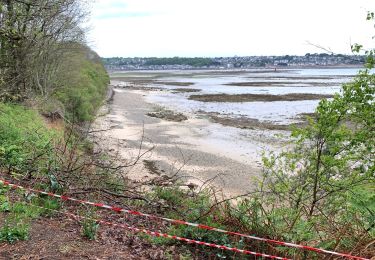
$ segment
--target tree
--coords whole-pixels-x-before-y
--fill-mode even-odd
[[[360,72],[351,83],[343,85],[341,93],[335,95],[332,100],[321,100],[316,111],[316,118],[310,118],[308,126],[303,129],[294,129],[292,133],[293,141],[292,148],[278,154],[272,153],[264,158],[264,174],[259,186],[259,194],[246,201],[242,202],[242,208],[246,204],[250,218],[257,221],[257,226],[268,227],[262,230],[266,235],[300,243],[305,243],[334,250],[340,250],[366,254],[374,253],[374,247],[365,247],[375,238],[375,92],[375,75],[372,70],[374,66],[374,50],[366,51],[367,61],[365,69]],[[359,52],[362,46],[354,45],[352,49]],[[368,18],[374,20],[373,14]]]
[[[40,0],[36,1],[26,0],[0,0],[0,86],[2,99],[23,99],[28,93],[35,92],[42,95],[47,95],[54,86],[54,78],[59,68],[59,58],[66,49],[69,42],[82,42],[84,39],[84,33],[80,26],[86,14],[83,10],[82,5],[83,1],[75,0]]]

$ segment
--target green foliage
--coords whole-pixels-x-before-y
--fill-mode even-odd
[[[94,220],[95,216],[95,212],[92,210],[90,210],[86,209],[85,214],[84,212],[85,218],[81,221],[82,229],[82,235],[90,240],[94,240],[96,239],[98,230],[100,225]]]
[[[216,207],[211,208],[212,202],[208,191],[202,191],[201,193],[193,195],[190,191],[185,191],[178,187],[156,187],[152,193],[151,196],[165,203],[170,208],[163,213],[166,217],[174,219],[183,219],[190,222],[198,222],[210,226],[224,229],[229,228],[223,224],[219,224],[224,222],[223,216]],[[173,235],[223,245],[231,247],[243,248],[244,244],[240,241],[233,241],[228,235],[216,232],[212,232],[202,229],[185,225],[174,225],[169,228],[167,233]],[[151,240],[157,244],[172,244],[176,242],[167,238],[158,237]],[[218,254],[215,257],[222,258],[229,256],[224,253]],[[206,252],[211,252],[208,248]],[[214,249],[212,254],[215,254]]]
[[[0,227],[0,242],[3,241],[10,243],[13,243],[20,240],[27,240],[29,236],[30,220],[37,218],[40,214],[40,210],[33,206],[23,202],[18,202],[10,203],[7,197],[6,199],[7,205],[6,210],[7,214],[5,219],[5,223]]]
[[[7,187],[4,187],[1,183],[0,185],[0,212],[9,212],[10,210],[10,204],[8,196],[7,197],[6,192],[11,188]]]
[[[6,207],[1,210],[7,214],[3,224],[0,228],[0,242],[4,242],[13,243],[20,240],[28,240],[29,234],[30,220],[39,216],[39,212],[36,208],[31,206],[24,203],[18,202],[13,203],[9,202],[8,198],[3,195],[2,199],[6,201]]]
[[[33,206],[34,205],[37,207],[33,207],[38,209],[38,214],[42,216],[50,217],[54,215],[55,214],[54,210],[56,210],[60,209],[61,205],[59,200],[57,199],[50,198],[48,197],[44,198],[38,197],[34,197],[36,198],[31,198],[31,202]]]
[[[209,67],[214,68],[220,68],[230,66],[237,68],[262,67],[268,65],[272,66],[275,64],[280,64],[287,65],[289,63],[293,64],[300,63],[307,65],[313,62],[324,63],[327,59],[336,64],[341,64],[362,65],[364,62],[364,55],[358,56],[338,54],[316,53],[308,53],[304,56],[285,55],[281,56],[258,56],[236,57],[227,57],[205,58],[200,57],[190,58],[183,57],[161,58],[150,57],[138,58],[130,58],[118,57],[104,58],[102,59],[104,64],[112,69],[115,69],[123,67],[132,69],[147,68],[149,69],[155,67],[163,68],[163,66],[172,66],[176,68],[180,66],[185,69],[190,67],[197,68],[205,68]]]
[[[37,218],[41,215],[51,216],[52,211],[60,207],[59,201],[49,198],[45,198],[35,197],[35,195],[30,194],[25,198],[29,202],[11,201],[8,196],[11,189],[6,186],[0,185],[0,214],[5,217],[3,222],[0,223],[0,242],[14,243],[20,240],[27,240],[29,237],[30,224],[32,220]],[[13,193],[12,200],[24,195],[22,191],[17,194]]]
[[[7,102],[15,102],[26,101],[33,104],[37,101],[41,101],[38,108],[45,113],[64,117],[75,123],[81,123],[92,120],[105,95],[109,79],[99,57],[81,42],[85,32],[79,27],[85,15],[82,1],[46,1],[35,4],[29,1],[1,1],[0,6],[0,100]],[[68,137],[64,136],[62,132],[49,129],[43,119],[37,112],[15,104],[0,103],[0,172],[19,179],[37,179],[39,188],[46,190],[58,191],[62,189],[61,179],[68,175],[76,180],[80,177],[76,173],[84,168],[83,157],[83,146],[75,132]],[[21,196],[8,197],[6,188],[0,186],[0,213],[5,219],[0,228],[0,241],[14,242],[27,239],[31,220],[41,215],[51,215],[60,205],[58,201],[47,198],[40,198],[31,193],[24,197],[30,203],[35,203],[43,209],[19,202],[13,202]],[[94,225],[87,225],[88,235],[96,232]]]
[[[189,65],[195,67],[200,67],[214,65],[217,63],[211,58],[201,58],[195,57],[197,58],[190,58],[174,57],[172,58],[148,58],[146,61],[145,65]]]
[[[26,99],[31,92],[34,92],[44,96],[49,94],[54,86],[54,79],[59,63],[59,58],[62,52],[66,51],[65,47],[62,43],[82,41],[83,37],[83,30],[79,27],[86,13],[83,10],[82,1],[74,0],[69,1],[59,0],[41,0],[36,4],[26,1],[1,1],[0,12],[0,55],[1,59],[0,66],[0,100],[5,101],[17,101]]]
[[[242,202],[239,206],[240,211],[238,217],[242,223],[248,223],[249,227],[258,233],[283,240],[301,242],[333,250],[352,251],[358,250],[374,238],[375,206],[374,188],[375,182],[375,76],[372,72],[373,64],[372,52],[366,52],[369,54],[366,69],[362,70],[351,83],[343,85],[341,93],[334,96],[333,100],[322,100],[316,109],[317,121],[310,121],[308,127],[301,129],[296,129],[291,133],[294,140],[293,148],[278,154],[271,154],[264,157],[264,176],[259,187],[260,195],[254,196],[251,200]],[[361,45],[355,45],[354,50],[361,50]],[[289,254],[295,253],[290,249]]]
[[[23,220],[18,220],[17,223],[7,223],[2,227],[0,229],[0,242],[4,242],[13,243],[20,240],[27,240],[29,236],[29,224],[24,223]]]
[[[99,224],[92,220],[86,220],[82,222],[82,231],[83,235],[89,239],[90,240],[95,240],[97,235],[97,232],[99,228]]]
[[[0,101],[7,102],[17,102],[40,96],[45,100],[41,110],[54,110],[57,106],[60,113],[67,112],[68,116],[72,121],[79,122],[91,120],[96,110],[103,99],[108,81],[108,77],[99,57],[83,44],[84,32],[80,26],[86,15],[86,4],[78,0],[42,0],[37,4],[21,1],[2,1],[0,12]],[[55,105],[56,97],[58,101],[62,102],[65,107]]]
[[[66,55],[63,64],[63,68],[59,77],[60,77],[61,88],[58,89],[55,94],[56,98],[64,104],[68,117],[71,121],[78,122],[89,121],[93,119],[97,110],[102,103],[106,94],[109,78],[107,73],[96,54],[87,48],[81,46],[76,50]],[[93,55],[96,59],[87,57]]]
[[[9,173],[24,174],[35,172],[43,174],[47,174],[49,167],[49,163],[53,156],[51,152],[53,145],[53,140],[58,139],[59,135],[56,131],[48,130],[40,116],[34,111],[30,110],[18,105],[6,104],[0,104],[0,168],[1,168]]]
[[[374,20],[375,16],[374,18],[374,12],[368,12],[367,17],[366,19],[369,20]]]
[[[202,67],[216,65],[221,65],[212,58],[205,58],[197,57],[193,58],[179,57],[173,57],[171,58],[141,58],[145,61],[143,65],[147,66],[174,65],[183,65],[195,67]],[[138,65],[135,59],[129,58],[103,58],[103,62],[107,65],[115,65],[119,66],[124,65]]]

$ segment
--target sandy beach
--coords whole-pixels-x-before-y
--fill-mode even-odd
[[[340,90],[340,84],[347,81],[355,70],[317,70],[249,71],[140,71],[118,72],[111,74],[111,86],[114,91],[113,99],[103,108],[102,115],[94,124],[95,138],[99,138],[98,145],[106,146],[109,153],[118,156],[127,163],[137,162],[136,166],[126,168],[126,176],[134,180],[148,180],[165,175],[171,176],[177,174],[186,185],[190,183],[200,185],[213,178],[212,184],[226,195],[233,196],[253,191],[261,172],[262,152],[279,151],[288,145],[290,125],[303,126],[306,115],[313,116],[313,112],[321,98],[329,98]],[[143,158],[137,158],[144,153]]]
[[[175,122],[148,116],[147,114],[160,108],[156,104],[152,104],[145,101],[145,97],[151,90],[135,90],[120,88],[114,88],[113,100],[103,108],[102,115],[95,123],[94,130],[109,129],[108,131],[98,132],[95,137],[100,139],[100,143],[107,145],[112,154],[119,153],[123,159],[129,161],[136,160],[141,148],[142,153],[154,147],[152,151],[145,154],[134,167],[129,168],[126,173],[129,178],[137,180],[146,180],[152,178],[156,175],[164,174],[171,175],[177,173],[185,183],[193,183],[199,185],[213,178],[212,184],[227,196],[236,196],[253,190],[261,169],[261,153],[265,144],[268,148],[273,145],[275,149],[279,148],[284,144],[276,142],[276,137],[264,131],[256,130],[251,131],[238,129],[213,123],[205,118],[200,118],[192,114],[187,115],[187,121]]]

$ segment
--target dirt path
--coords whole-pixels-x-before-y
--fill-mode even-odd
[[[34,221],[31,225],[29,239],[26,241],[21,241],[14,244],[0,243],[0,260],[17,260],[15,259],[28,260],[68,260],[72,259],[76,260],[83,259],[96,260],[109,259],[113,260],[128,259],[165,259],[166,253],[168,249],[155,246],[133,234],[117,228],[101,226],[99,230],[97,239],[93,242],[81,236],[81,227],[77,222],[68,220],[57,216],[51,218],[40,218]],[[4,216],[0,213],[0,218]]]

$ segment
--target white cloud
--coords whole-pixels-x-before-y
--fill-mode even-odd
[[[346,53],[350,52],[350,42],[369,43],[369,39],[375,32],[371,24],[365,21],[367,10],[375,10],[375,0],[359,0],[355,1],[337,0],[324,1],[320,0],[311,1],[303,0],[264,0],[260,1],[240,0],[98,0],[93,8],[91,38],[94,42],[95,49],[103,56],[223,56],[246,55],[289,54],[303,54],[307,52],[321,52],[305,42],[309,41],[330,48],[335,52]]]

